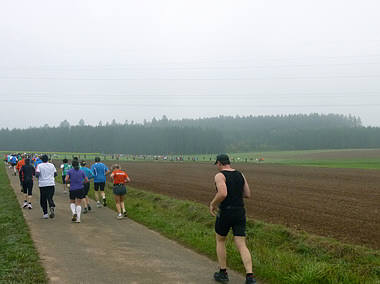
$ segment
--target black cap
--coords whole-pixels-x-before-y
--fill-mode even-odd
[[[216,160],[214,164],[218,164],[216,163],[219,162],[224,165],[229,164],[230,164],[229,156],[226,154],[219,154],[216,158]]]

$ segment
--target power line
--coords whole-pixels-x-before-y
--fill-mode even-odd
[[[0,80],[52,80],[75,81],[245,81],[268,80],[300,80],[323,79],[354,79],[379,78],[380,75],[377,74],[373,75],[345,75],[323,76],[291,76],[259,78],[87,78],[51,77],[0,77]]]
[[[159,108],[166,107],[170,108],[175,107],[194,108],[205,107],[209,108],[210,107],[223,107],[228,108],[232,107],[251,108],[277,108],[292,107],[296,108],[315,107],[329,107],[327,108],[336,107],[342,108],[349,107],[379,107],[380,104],[372,104],[368,103],[356,104],[326,104],[310,105],[304,104],[300,105],[294,104],[254,104],[232,105],[215,104],[214,101],[207,105],[204,101],[198,104],[144,104],[118,103],[102,103],[86,102],[82,103],[74,102],[58,101],[54,102],[44,101],[24,101],[20,102],[20,100],[6,100],[0,99],[1,102],[15,103],[18,104],[22,103],[33,104],[61,105],[80,106],[108,106],[128,108],[147,107],[161,107]]]
[[[310,98],[315,97],[319,98],[323,97],[334,98],[347,98],[347,96],[352,95],[371,97],[378,97],[380,94],[380,90],[377,91],[333,92],[305,92],[269,93],[264,91],[253,93],[246,93],[242,94],[236,93],[200,94],[199,91],[194,91],[190,93],[179,93],[177,92],[173,94],[164,93],[151,94],[153,93],[138,93],[142,91],[130,91],[122,93],[112,93],[105,91],[98,93],[76,92],[72,93],[68,92],[56,92],[54,91],[41,93],[35,92],[25,92],[19,93],[10,91],[0,93],[0,95],[15,96],[21,99],[36,98],[49,98],[53,95],[57,96],[72,97],[79,98],[84,96],[92,98],[103,98],[107,95],[107,98],[134,98],[157,97],[182,98],[202,97],[204,98],[211,97],[215,98],[222,97],[229,97],[233,98],[240,97],[244,98],[261,97],[269,96],[290,98],[300,96]]]

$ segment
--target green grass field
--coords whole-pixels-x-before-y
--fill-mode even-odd
[[[47,277],[40,261],[38,253],[34,246],[33,242],[30,235],[29,229],[26,224],[18,202],[13,190],[9,184],[9,180],[4,167],[0,166],[0,227],[0,283],[47,283]]]
[[[302,232],[294,231],[283,226],[268,224],[250,219],[247,224],[247,241],[249,249],[252,253],[254,269],[259,279],[268,281],[270,283],[380,283],[380,252],[363,247],[346,244],[331,239],[315,236]],[[194,202],[182,201],[156,194],[132,188],[129,189],[126,199],[126,205],[130,218],[215,260],[216,260],[214,226],[214,218],[209,214],[206,206]],[[243,273],[243,267],[238,253],[234,246],[230,235],[228,242],[228,263],[229,267]],[[112,196],[111,187],[108,183],[106,190],[110,207],[116,209]],[[93,197],[93,189],[90,196]]]
[[[257,159],[264,158],[263,164],[277,164],[293,166],[311,166],[320,167],[343,168],[374,169],[380,169],[380,149],[335,149],[333,150],[309,150],[287,151],[254,152],[242,153],[228,153],[233,163],[258,163]],[[93,160],[97,155],[103,160],[112,161],[129,161],[142,162],[146,161],[165,162],[175,161],[175,158],[179,155],[167,155],[165,159],[157,158],[151,155],[146,155],[144,160],[143,155],[121,155],[118,160],[115,155],[96,153],[78,153],[48,152],[55,159],[61,159],[66,158],[71,159],[75,156],[87,160]],[[183,162],[198,162],[211,163],[215,160],[216,154],[195,154],[193,155],[183,155]],[[367,151],[377,151],[373,157],[368,157]],[[9,153],[4,151],[0,151],[3,155]],[[328,157],[330,153],[334,154],[330,157]],[[320,155],[325,158],[319,158]]]

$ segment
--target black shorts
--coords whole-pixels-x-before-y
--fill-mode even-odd
[[[94,182],[94,190],[97,191],[100,189],[100,191],[104,191],[105,186],[105,182]]]
[[[82,196],[86,197],[88,194],[90,187],[90,182],[86,182],[88,183],[84,183],[83,193],[84,195]]]
[[[66,184],[66,180],[65,182],[66,175],[62,175],[62,183],[65,184]]]
[[[231,227],[232,228],[234,236],[242,236],[242,237],[246,236],[246,220],[245,209],[242,207],[234,207],[236,208],[226,209],[220,210],[217,216],[215,224],[215,232],[222,236],[227,236],[228,233]]]
[[[121,184],[117,184],[113,186],[113,193],[116,195],[121,195],[121,196],[126,194],[127,191],[125,185]]]
[[[80,199],[84,198],[84,192],[83,187],[82,189],[72,190],[70,190],[69,194],[70,200]]]
[[[29,180],[31,181],[26,181],[22,182],[23,193],[26,194],[28,194],[30,197],[32,194],[33,184],[33,180]]]

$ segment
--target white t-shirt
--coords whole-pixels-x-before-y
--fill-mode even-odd
[[[54,186],[55,186],[54,172],[55,173],[56,173],[56,169],[54,165],[52,163],[46,162],[47,163],[42,163],[38,164],[36,171],[36,173],[39,173],[39,180],[38,178],[39,183],[39,187]]]

